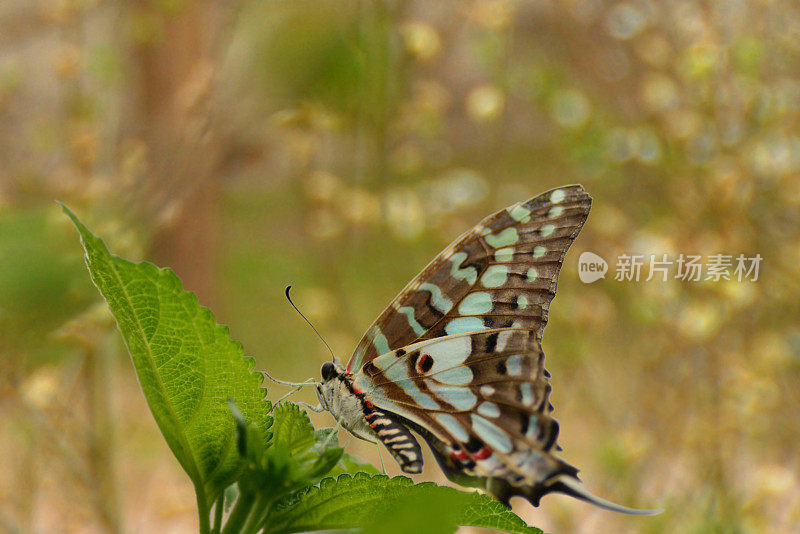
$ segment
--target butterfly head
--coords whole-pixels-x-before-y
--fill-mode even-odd
[[[329,411],[336,419],[341,421],[341,425],[357,437],[364,439],[372,432],[365,420],[362,401],[357,394],[352,383],[352,377],[347,374],[346,370],[338,360],[325,362],[321,368],[322,382],[317,384],[316,392],[322,408]]]
[[[337,375],[337,371],[336,366],[334,362],[328,361],[323,364],[321,368],[321,375],[324,381],[326,382],[332,379]]]

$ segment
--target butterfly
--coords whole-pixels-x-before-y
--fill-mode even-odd
[[[354,436],[382,442],[405,473],[420,473],[423,465],[422,451],[414,432],[426,441],[444,474],[458,485],[481,488],[507,505],[512,496],[521,496],[537,507],[542,496],[555,492],[566,494],[608,510],[637,515],[652,515],[661,510],[638,510],[618,505],[594,495],[580,485],[576,468],[556,456],[559,425],[552,415],[550,375],[543,365],[542,336],[565,256],[587,218],[593,201],[579,184],[557,188],[489,216],[449,245],[408,284],[368,329],[345,367],[336,360],[322,364],[322,382],[317,384],[318,410],[327,410]]]

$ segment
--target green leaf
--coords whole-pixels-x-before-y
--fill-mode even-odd
[[[376,475],[382,473],[375,466],[349,454],[344,452],[340,460],[327,475],[335,477],[341,474],[355,474],[360,472]],[[318,447],[323,445],[332,443],[338,446],[339,442],[336,436],[331,438],[330,435],[338,430],[333,427],[328,427],[315,430],[315,437]]]
[[[169,446],[195,486],[201,513],[229,485],[236,479],[241,463],[235,440],[234,422],[226,401],[233,398],[247,421],[255,424],[265,442],[268,438],[270,402],[265,399],[266,389],[261,388],[262,375],[252,372],[254,360],[244,358],[241,344],[230,339],[228,328],[217,324],[211,311],[199,305],[195,294],[183,290],[180,279],[169,269],[160,269],[146,262],[136,264],[112,255],[102,240],[92,234],[66,206],[61,206],[79,231],[92,280],[105,299],[128,348],[145,397],[158,426]]]
[[[403,534],[410,532],[425,534],[452,534],[456,529],[461,511],[467,508],[472,495],[447,488],[439,487],[431,483],[416,485],[413,490],[397,496],[390,501],[380,501],[367,517],[363,530],[364,534]]]
[[[231,410],[236,421],[239,440],[237,450],[247,460],[238,482],[242,493],[251,494],[259,494],[262,501],[271,502],[280,500],[295,492],[306,488],[327,474],[340,460],[344,451],[334,440],[324,443],[319,443],[315,439],[317,435],[306,412],[291,402],[284,402],[276,407],[273,426],[274,437],[268,447],[264,447],[261,439],[252,439],[257,432],[255,423],[246,423],[235,404],[231,402]]]
[[[282,456],[292,457],[289,464],[292,468],[291,473],[282,483],[284,488],[292,487],[296,489],[301,489],[317,481],[328,473],[340,460],[344,452],[335,439],[326,440],[322,442],[317,441],[318,434],[313,427],[307,413],[298,406],[290,402],[283,402],[275,410],[275,438],[272,446],[264,456],[273,459]]]
[[[266,448],[256,434],[257,428],[254,423],[246,423],[235,404],[231,401],[230,408],[237,424],[238,450],[246,460],[238,481],[239,498],[223,529],[223,533],[254,532],[266,521],[274,504],[288,501],[327,474],[341,459],[344,450],[333,440],[319,444],[315,439],[317,435],[306,413],[293,403],[285,402],[276,407],[273,429],[275,437]]]
[[[318,446],[315,431],[306,412],[291,402],[283,402],[275,410],[275,437],[272,447],[266,452],[265,457],[272,466],[273,472],[280,463],[278,459],[289,458],[283,462],[289,467],[289,472],[281,482],[283,488],[295,491],[316,482],[330,471],[340,460],[344,452],[335,440],[331,440]]]
[[[275,436],[273,446],[278,447],[286,447],[291,455],[295,456],[302,452],[308,451],[315,443],[315,431],[306,412],[302,410],[296,404],[289,402],[283,402],[274,409],[274,421],[273,430]]]
[[[338,463],[330,471],[327,475],[335,477],[342,474],[349,474],[364,473],[372,475],[382,474],[380,470],[370,463],[365,462],[356,457],[346,453],[344,453]]]
[[[507,506],[485,494],[474,493],[471,503],[462,511],[458,521],[459,525],[479,526],[513,533],[534,534],[544,534],[541,529],[529,526]]]
[[[369,475],[361,473],[354,476],[342,475],[335,479],[326,478],[306,492],[275,507],[263,532],[273,534],[285,534],[314,530],[339,529],[363,527],[374,532],[389,532],[397,525],[395,532],[441,533],[454,531],[457,525],[486,527],[521,534],[542,534],[541,530],[528,526],[507,507],[486,495],[475,493],[467,493],[429,483],[415,485],[406,477],[390,478],[384,475]]]

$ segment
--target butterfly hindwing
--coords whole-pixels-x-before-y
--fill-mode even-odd
[[[471,230],[462,235],[434,259],[394,300],[371,326],[355,350],[347,369],[354,373],[366,363],[380,355],[421,340],[494,328],[518,326],[532,330],[540,341],[547,318],[548,308],[555,293],[558,275],[564,255],[585,221],[591,206],[591,199],[579,184],[553,190],[489,216]]]
[[[472,476],[489,477],[523,477],[534,472],[528,466],[543,459],[542,454],[550,450],[557,436],[557,425],[548,413],[550,387],[544,372],[541,348],[534,332],[523,328],[503,328],[467,334],[459,334],[423,341],[383,355],[367,363],[354,378],[354,385],[370,402],[404,418],[418,428],[426,429],[460,470]]]

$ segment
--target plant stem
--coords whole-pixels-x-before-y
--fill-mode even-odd
[[[243,525],[248,518],[253,507],[254,499],[254,495],[250,493],[240,492],[239,496],[233,509],[222,531],[223,534],[229,534],[241,532]]]
[[[196,486],[195,488],[196,492],[200,534],[211,534],[210,521],[210,512],[205,493],[206,492]]]
[[[243,534],[257,533],[260,528],[266,516],[267,504],[263,495],[264,494],[259,494],[254,503],[252,508],[252,512],[249,516],[242,531]]]
[[[214,513],[214,524],[212,532],[214,534],[220,534],[221,530],[221,526],[224,512],[225,490],[220,495],[216,502]]]
[[[89,334],[80,337],[85,354],[84,365],[84,379],[86,384],[88,409],[88,453],[89,475],[92,481],[94,505],[106,530],[111,533],[118,533],[122,531],[119,509],[115,475],[114,450],[114,427],[111,407],[109,385],[115,348],[110,348],[108,353],[100,354],[101,345],[115,346],[101,341],[101,334]]]

